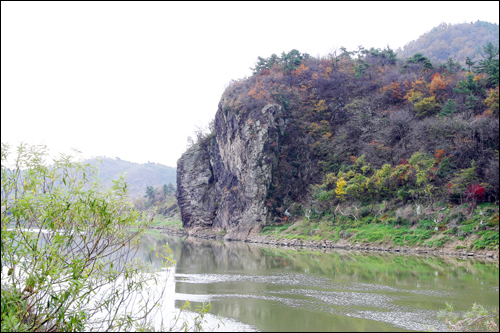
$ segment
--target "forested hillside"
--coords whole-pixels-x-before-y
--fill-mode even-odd
[[[482,46],[490,42],[498,42],[499,38],[499,28],[498,24],[481,21],[473,23],[449,24],[443,23],[424,34],[417,39],[406,44],[403,48],[396,51],[399,57],[403,59],[410,57],[414,54],[420,52],[436,65],[447,62],[449,58],[462,64],[460,65],[466,65],[467,57],[474,63],[482,59],[484,55]]]
[[[441,66],[419,52],[401,60],[392,49],[359,48],[350,52],[345,48],[324,58],[316,58],[295,50],[258,58],[251,77],[231,82],[221,99],[214,123],[214,131],[202,138],[181,157],[178,164],[178,195],[184,226],[196,226],[227,230],[230,239],[242,239],[264,226],[280,221],[307,219],[326,220],[344,225],[365,218],[396,227],[405,225],[412,226],[419,220],[432,221],[425,228],[454,228],[461,220],[438,217],[436,207],[450,217],[458,214],[451,207],[467,207],[468,214],[473,214],[478,203],[497,202],[499,193],[498,166],[499,133],[498,112],[499,76],[498,43],[487,43],[480,48],[482,56],[467,68],[452,60]],[[488,214],[488,228],[498,228],[498,211],[489,209]],[[488,246],[498,247],[498,234],[488,229]],[[466,220],[476,230],[487,228],[483,221]]]
[[[118,158],[113,159],[105,157],[99,157],[83,161],[98,167],[100,172],[99,175],[104,186],[109,187],[112,179],[117,179],[122,172],[126,177],[126,181],[128,185],[129,192],[129,196],[134,199],[140,197],[145,197],[147,186],[160,186],[171,184],[176,185],[176,169],[157,163],[149,163],[141,164],[125,161]]]
[[[276,209],[275,214],[282,213],[291,203],[304,198],[303,193],[309,191],[323,210],[333,209],[339,203],[347,201],[378,202],[383,200],[458,203],[468,200],[498,201],[498,46],[490,43],[483,48],[484,57],[469,72],[452,63],[445,67],[437,67],[419,52],[406,60],[399,60],[391,49],[350,52],[344,49],[340,55],[327,59],[316,59],[294,50],[279,57],[260,58],[251,78],[233,83],[224,93],[222,108],[225,112],[244,113],[253,108],[263,107],[269,103],[279,103],[288,112],[291,122],[278,144],[288,149],[280,157],[279,164],[274,177],[268,204]]]
[[[147,186],[143,196],[137,196],[133,201],[135,208],[143,212],[152,212],[163,216],[160,218],[166,218],[173,219],[177,221],[180,219],[176,196],[176,190],[173,184],[169,183],[161,186]]]

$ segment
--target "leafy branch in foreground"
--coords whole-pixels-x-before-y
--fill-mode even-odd
[[[2,143],[1,154],[1,331],[107,331],[154,330],[152,317],[164,294],[165,284],[159,273],[152,271],[151,266],[135,257],[140,236],[149,225],[137,222],[143,221],[126,196],[127,190],[123,177],[115,181],[109,190],[102,188],[97,179],[97,170],[90,166],[75,162],[72,156],[62,155],[54,160],[50,167],[45,163],[48,156],[45,146],[19,145],[16,156],[11,159],[9,146]],[[170,267],[174,262],[167,246],[162,254],[164,267]]]

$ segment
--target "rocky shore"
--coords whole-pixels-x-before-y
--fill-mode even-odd
[[[390,252],[414,254],[445,255],[471,257],[487,257],[495,259],[499,258],[499,251],[451,251],[447,249],[432,249],[420,247],[398,246],[385,246],[370,244],[354,244],[343,241],[337,242],[333,242],[328,240],[316,241],[306,241],[298,240],[278,239],[268,236],[255,235],[244,241],[255,243],[269,244],[281,246],[293,246],[319,248],[325,248],[349,250],[360,251],[369,251]]]
[[[411,254],[442,255],[499,259],[499,250],[478,250],[474,251],[458,250],[453,250],[449,247],[445,247],[438,249],[431,249],[422,247],[396,246],[387,246],[371,244],[355,244],[342,240],[338,242],[334,242],[327,240],[316,241],[312,240],[305,240],[296,239],[292,240],[288,239],[280,239],[270,236],[254,234],[248,235],[246,239],[235,239],[224,233],[200,228],[193,228],[189,230],[169,227],[154,227],[150,229],[160,230],[163,233],[178,236],[189,236],[202,239],[208,239],[230,241],[235,241],[289,247],[301,247],[314,248],[337,249],[359,251],[368,251],[389,252]]]
[[[174,227],[169,227],[157,226],[159,227],[154,226],[150,226],[149,229],[162,231],[160,232],[170,235],[182,237],[183,236],[187,236],[188,234],[185,229]]]

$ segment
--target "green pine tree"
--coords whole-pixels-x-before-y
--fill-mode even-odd
[[[153,200],[154,198],[154,190],[152,186],[147,186],[146,191],[146,195],[144,196],[150,200]]]
[[[480,60],[478,65],[474,67],[477,73],[485,73],[489,76],[487,77],[486,82],[487,87],[495,87],[499,85],[499,49],[498,44],[494,44],[490,42],[483,47],[483,51],[486,59]]]
[[[287,54],[284,52],[282,52],[281,60],[282,66],[283,71],[287,74],[299,67],[303,58],[303,57],[298,50],[294,49]]]
[[[433,66],[430,60],[422,54],[423,53],[418,52],[411,57],[406,60],[407,63],[419,63],[423,65],[424,69],[433,69]]]
[[[471,73],[471,67],[474,66],[476,62],[473,62],[471,58],[470,60],[470,56],[469,58],[467,55],[465,63],[468,67],[468,72]]]
[[[439,116],[443,117],[447,117],[451,116],[455,113],[457,109],[457,105],[454,100],[450,99],[448,99],[448,100],[444,106],[439,114]]]

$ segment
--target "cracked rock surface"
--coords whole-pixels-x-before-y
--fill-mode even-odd
[[[270,217],[269,208],[266,204],[274,172],[278,163],[279,143],[279,136],[287,123],[283,120],[282,107],[276,104],[268,104],[263,107],[240,113],[229,110],[223,110],[221,102],[215,120],[215,132],[186,151],[178,161],[177,172],[177,196],[184,228],[193,233],[203,229],[209,229],[215,232],[227,231],[225,239],[242,240],[259,231]]]

